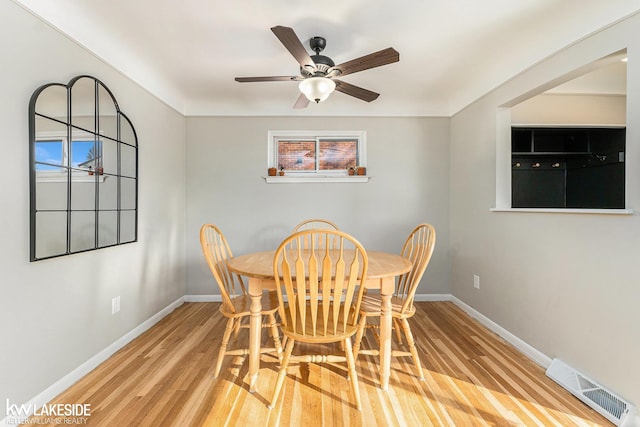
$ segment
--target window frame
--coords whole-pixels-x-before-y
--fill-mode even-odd
[[[58,166],[44,162],[40,162],[34,159],[37,182],[67,182],[67,171],[62,169],[68,168],[71,172],[71,180],[74,182],[94,182],[96,178],[94,177],[91,169],[80,166],[72,166],[72,148],[73,142],[88,142],[96,137],[93,134],[83,131],[76,133],[76,138],[71,141],[71,144],[68,143],[68,137],[66,132],[52,131],[44,131],[39,133],[35,140],[36,147],[39,142],[60,142],[62,152],[61,156],[62,163]],[[102,167],[102,139],[92,141],[100,152],[100,156],[93,159],[97,163],[97,167]],[[58,167],[61,171],[49,170],[41,170],[36,166],[40,164],[54,167]],[[98,174],[97,178],[99,182],[104,181],[104,175]]]
[[[357,167],[366,167],[367,162],[366,157],[366,131],[289,131],[268,131],[267,168],[280,168],[278,161],[278,142],[290,140],[314,140],[316,144],[316,152],[319,152],[318,148],[320,140],[324,141],[328,140],[353,139],[357,140],[357,146],[356,163]],[[341,170],[324,170],[318,169],[318,160],[316,156],[316,167],[313,171],[309,170],[285,170],[285,176],[269,177],[264,177],[269,182],[280,182],[284,181],[291,182],[328,181],[341,182],[348,179],[348,182],[368,182],[368,176],[350,176],[347,169]]]

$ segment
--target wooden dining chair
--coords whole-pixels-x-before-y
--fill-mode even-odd
[[[401,251],[401,255],[411,260],[414,265],[410,271],[398,277],[394,294],[391,299],[393,326],[396,332],[396,340],[402,345],[402,336],[401,331],[404,333],[409,351],[392,350],[391,356],[408,356],[412,357],[417,370],[419,379],[424,380],[421,364],[417,351],[414,338],[408,321],[415,313],[414,298],[417,287],[430,260],[434,249],[436,238],[436,232],[432,225],[424,223],[414,228],[406,240]],[[376,327],[367,323],[368,319],[381,317],[381,298],[379,294],[369,292],[364,295],[362,300],[358,330],[353,347],[355,358],[359,353],[379,356],[379,349],[360,350],[362,340],[366,327]]]
[[[281,391],[289,364],[292,360],[310,363],[335,362],[347,362],[348,373],[357,409],[361,410],[361,404],[351,338],[357,332],[357,321],[368,265],[368,258],[365,249],[355,238],[341,231],[312,229],[295,233],[286,238],[277,249],[274,256],[273,266],[279,305],[282,332],[287,341],[272,399],[269,408],[273,408]],[[291,356],[296,342],[323,344],[341,342],[344,347],[344,355],[301,355]],[[314,242],[333,239],[338,238],[338,244],[332,248],[325,244],[321,247],[315,246]],[[306,248],[300,242],[307,238],[312,243],[312,247]]]
[[[248,329],[250,325],[241,323],[246,318],[250,316],[250,297],[240,276],[230,271],[227,266],[227,260],[233,256],[231,250],[225,237],[217,226],[210,224],[204,224],[200,231],[200,240],[203,252],[210,270],[219,287],[222,301],[219,311],[227,320],[226,326],[220,347],[213,377],[219,376],[224,356],[231,355],[249,355],[249,348],[227,350],[232,332],[235,332],[236,341],[240,329]],[[275,316],[278,309],[278,300],[275,292],[265,292],[262,297],[262,308],[261,315],[267,317],[268,323],[262,325],[269,328],[269,332],[274,342],[275,348],[261,348],[260,353],[276,352],[280,358],[282,354],[282,348]]]
[[[328,220],[324,219],[308,219],[301,222],[295,226],[292,232],[293,233],[304,230],[313,229],[326,229],[339,230],[338,226],[334,223]]]
[[[339,230],[338,226],[334,223],[328,220],[324,219],[308,219],[301,222],[294,227],[292,233],[305,230],[318,229],[335,230]],[[315,242],[315,246],[321,247],[326,243],[328,243],[328,247],[334,247],[338,239],[335,237],[326,241]],[[309,241],[314,235],[309,235],[304,237],[304,239],[300,240],[302,245],[307,248],[311,246],[311,242]]]

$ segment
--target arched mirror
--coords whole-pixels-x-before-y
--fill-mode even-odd
[[[98,79],[85,75],[73,78],[68,84],[52,83],[41,86],[32,95],[29,106],[30,168],[30,260],[35,261],[137,241],[137,230],[138,148],[136,132],[131,122],[121,110],[111,91]]]

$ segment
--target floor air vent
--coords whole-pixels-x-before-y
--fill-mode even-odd
[[[546,375],[568,390],[585,403],[597,411],[617,426],[629,427],[638,426],[636,418],[636,410],[631,404],[577,371],[565,363],[558,359],[554,359],[546,371]]]

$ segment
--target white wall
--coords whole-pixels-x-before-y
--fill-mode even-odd
[[[540,94],[511,108],[511,120],[513,124],[550,125],[626,125],[626,95],[578,95],[556,94]]]
[[[0,223],[4,224],[0,246],[1,331],[3,339],[0,354],[0,399],[25,402],[175,300],[186,294],[203,295],[218,293],[200,253],[198,231],[203,222],[216,222],[226,233],[236,254],[273,247],[302,219],[316,216],[330,218],[370,248],[397,252],[411,227],[424,220],[435,225],[439,236],[436,250],[418,293],[452,293],[547,355],[561,358],[635,402],[640,402],[638,355],[640,351],[640,288],[635,266],[640,253],[640,216],[521,214],[489,212],[495,201],[496,142],[496,107],[579,66],[619,49],[628,48],[627,159],[628,207],[640,209],[640,19],[635,17],[577,44],[568,51],[546,61],[450,118],[410,118],[194,117],[185,119],[104,63],[7,0],[0,0],[0,50],[4,57],[0,73],[0,124],[3,154]],[[107,84],[137,129],[140,146],[139,243],[29,264],[29,218],[27,104],[32,91],[45,82],[63,82],[81,73],[92,74]],[[267,130],[367,130],[368,172],[373,178],[368,184],[265,184]],[[122,296],[122,311],[113,317],[110,312],[112,296]],[[481,275],[481,290],[473,290],[472,274]]]
[[[2,207],[0,211],[1,236],[0,241],[0,337],[0,400],[18,404],[25,403],[144,321],[184,295],[185,119],[100,60],[8,0],[0,0],[0,50],[3,60],[0,69],[0,119],[2,158],[0,173]],[[139,242],[101,250],[33,263],[29,263],[28,103],[32,92],[42,84],[50,82],[66,83],[77,74],[90,74],[102,80],[114,93],[121,108],[133,122],[139,137]],[[121,295],[121,312],[111,316],[111,298]],[[3,402],[0,417],[5,418]]]
[[[512,333],[550,357],[558,357],[636,404],[640,404],[640,370],[637,365],[640,352],[640,282],[637,266],[640,255],[640,215],[611,215],[489,212],[496,199],[496,118],[498,107],[572,70],[613,52],[628,48],[627,113],[627,208],[640,210],[640,16],[635,16],[576,44],[532,68],[466,108],[452,119],[451,133],[452,161],[451,189],[452,205],[451,227],[452,283],[453,294]],[[481,281],[481,290],[473,290],[473,274],[479,274]]]
[[[204,295],[219,294],[202,256],[198,238],[199,228],[206,222],[216,223],[226,235],[235,254],[275,248],[301,220],[312,217],[324,217],[337,223],[341,229],[352,234],[368,248],[398,253],[408,233],[420,222],[431,222],[437,230],[437,243],[433,257],[417,293],[450,293],[449,280],[449,118],[315,118],[289,117],[189,117],[187,121],[187,218],[186,233],[187,267],[187,293]],[[367,183],[266,184],[261,177],[267,174],[267,134],[268,130],[363,130],[367,132],[367,173],[373,178]]]

